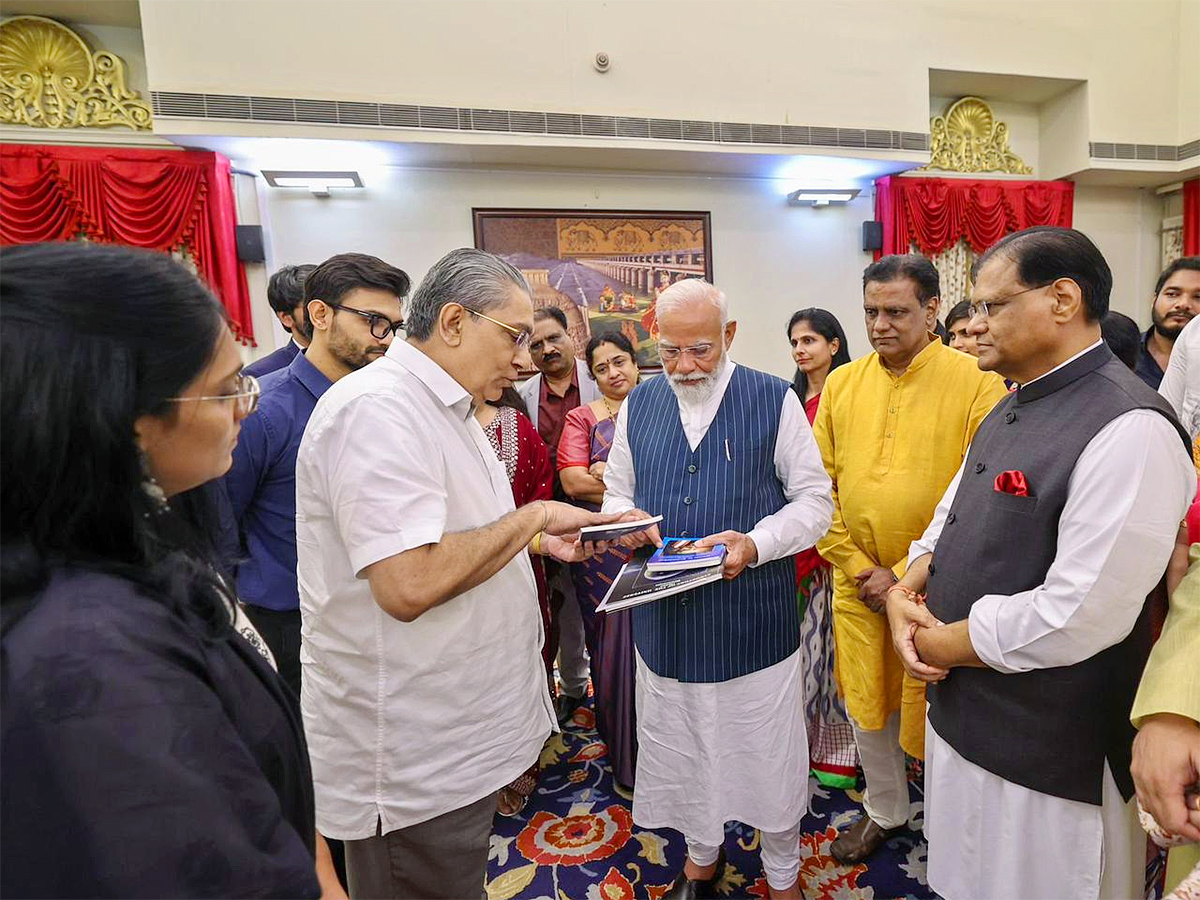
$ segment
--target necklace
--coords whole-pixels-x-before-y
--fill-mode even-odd
[[[609,414],[608,418],[615,419],[619,413],[620,403],[618,402],[615,410],[607,397],[602,395],[600,399],[601,399]]]

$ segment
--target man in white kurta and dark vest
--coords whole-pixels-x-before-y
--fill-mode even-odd
[[[799,823],[808,806],[807,761],[793,555],[809,546],[829,528],[832,511],[831,486],[800,403],[786,381],[733,363],[727,352],[736,330],[724,294],[706,282],[686,279],[666,290],[658,297],[659,350],[666,374],[637,386],[621,409],[605,474],[604,511],[663,515],[662,535],[700,539],[699,546],[726,545],[723,581],[634,608],[632,619],[637,658],[636,698],[640,749],[633,806],[633,819],[646,828],[670,827],[684,833],[688,860],[666,897],[687,898],[709,894],[722,872],[725,823],[734,819],[762,830],[762,863],[772,898],[799,897]]]
[[[985,419],[925,533],[911,548],[908,572],[887,596],[893,641],[910,674],[934,683],[928,691],[925,822],[930,887],[948,898],[1141,898],[1145,843],[1131,799],[1129,710],[1148,651],[1149,635],[1144,599],[1162,575],[1196,484],[1188,441],[1169,406],[1107,350],[1098,323],[1107,311],[1113,277],[1100,252],[1086,236],[1069,228],[1034,228],[1008,236],[977,263],[970,330],[977,336],[980,368],[999,372],[1020,386]]]

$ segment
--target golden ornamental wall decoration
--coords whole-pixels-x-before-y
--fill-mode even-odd
[[[931,161],[925,168],[959,172],[1000,172],[1012,174],[1030,174],[1034,171],[1010,148],[1007,124],[996,120],[989,105],[978,97],[964,97],[951,104],[944,115],[931,118]]]
[[[15,16],[0,23],[0,123],[46,128],[89,128],[126,127],[135,130],[151,130],[151,108],[137,93],[126,87],[126,66],[121,57],[106,51],[94,52],[80,36],[61,23],[39,16]]]

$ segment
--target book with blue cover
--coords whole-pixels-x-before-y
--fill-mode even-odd
[[[697,539],[671,537],[663,539],[663,543],[647,561],[645,566],[647,573],[656,573],[675,572],[719,566],[723,563],[726,552],[725,545],[719,544],[707,549],[697,549]]]

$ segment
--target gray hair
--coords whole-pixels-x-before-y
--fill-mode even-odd
[[[729,322],[728,302],[724,293],[708,282],[693,278],[686,278],[671,285],[659,294],[656,303],[656,310],[658,314],[695,303],[705,303],[714,307],[719,314],[722,327]]]
[[[405,329],[408,336],[419,341],[428,340],[432,335],[437,318],[444,304],[454,302],[480,313],[509,301],[511,287],[516,287],[527,293],[531,293],[528,283],[520,271],[499,257],[477,249],[463,248],[451,251],[439,260],[426,274],[408,304],[405,320]]]

